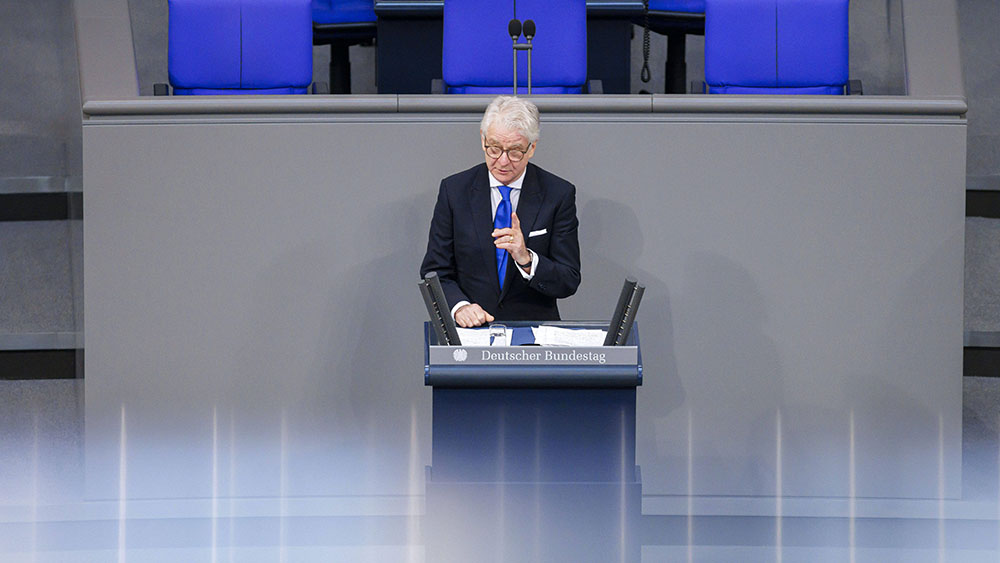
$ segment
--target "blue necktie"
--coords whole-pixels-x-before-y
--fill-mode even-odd
[[[511,228],[511,211],[512,207],[510,197],[511,189],[509,186],[501,185],[498,187],[500,191],[502,199],[497,208],[495,216],[494,225],[495,229]],[[502,290],[506,272],[507,262],[507,251],[498,247],[496,250],[496,259],[498,276],[501,290]]]

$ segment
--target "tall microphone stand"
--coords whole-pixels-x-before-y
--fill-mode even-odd
[[[517,52],[519,49],[519,45],[517,41],[521,34],[522,26],[520,20],[512,19],[508,25],[508,32],[513,42],[513,94],[517,96],[517,87],[518,83],[517,78]]]
[[[521,50],[527,51],[528,63],[527,90],[527,94],[531,96],[532,86],[532,46],[531,41],[535,35],[536,27],[533,20],[526,20],[523,25],[523,31],[528,43],[522,44],[517,42],[522,32],[522,25],[520,21],[516,19],[511,19],[508,25],[508,32],[513,42],[513,93],[516,97],[518,84],[517,77],[517,52]]]
[[[531,43],[536,31],[536,26],[534,21],[529,19],[524,21],[523,28],[523,33],[527,41],[527,60],[528,64],[527,89],[527,94],[530,96],[532,92],[532,45]]]

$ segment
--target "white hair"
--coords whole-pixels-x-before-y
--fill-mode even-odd
[[[528,140],[529,144],[535,143],[539,137],[539,112],[536,106],[532,102],[513,96],[497,96],[489,105],[485,111],[481,124],[481,134],[485,137],[489,128],[494,125],[499,125],[509,130],[516,131]]]

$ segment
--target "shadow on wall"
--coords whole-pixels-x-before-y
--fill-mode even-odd
[[[678,374],[674,351],[674,323],[670,291],[664,278],[638,266],[645,242],[635,211],[621,203],[605,199],[594,199],[586,202],[580,213],[580,239],[583,257],[581,287],[588,298],[583,302],[569,301],[566,318],[610,319],[624,279],[631,275],[646,287],[637,318],[644,368],[642,385],[637,396],[638,421],[637,436],[637,451],[642,458],[645,452],[659,452],[655,428],[642,428],[643,423],[657,425],[685,402],[685,391]]]
[[[739,484],[728,494],[773,494],[776,489],[776,419],[782,396],[782,368],[776,346],[765,330],[769,308],[757,282],[745,267],[723,256],[706,252],[694,252],[684,256],[683,285],[676,308],[678,323],[678,347],[688,355],[678,361],[679,376],[691,391],[691,405],[712,405],[711,409],[693,410],[690,406],[672,417],[658,421],[657,437],[672,467],[691,451],[691,492],[719,491],[720,484]],[[689,471],[685,468],[678,474],[687,475]]]
[[[324,241],[314,241],[292,250],[268,268],[269,274],[256,285],[269,304],[284,303],[287,309],[250,312],[256,323],[272,324],[268,343],[249,342],[241,355],[246,359],[248,379],[241,384],[242,399],[233,403],[245,407],[261,396],[284,397],[285,405],[264,405],[245,414],[240,434],[256,437],[260,457],[239,464],[272,476],[263,482],[278,483],[281,470],[275,458],[281,441],[287,444],[286,494],[405,494],[414,478],[413,460],[418,461],[417,479],[423,480],[423,465],[429,462],[430,422],[430,391],[423,386],[422,323],[426,315],[416,285],[426,232],[424,203],[430,199],[426,193],[384,204],[367,229]],[[388,256],[356,256],[350,241],[369,240],[365,247],[393,249]],[[293,322],[297,317],[322,319],[317,327],[275,326],[275,321]],[[259,346],[269,350],[284,350],[279,357],[267,357],[253,351]],[[281,377],[290,364],[305,372],[305,376]],[[306,302],[301,295],[328,295],[326,302]],[[321,350],[319,356],[295,359],[299,351]],[[322,315],[304,311],[320,307]],[[287,311],[304,308],[302,315]],[[304,336],[311,341],[296,341]]]
[[[913,253],[905,269],[909,274],[904,282],[893,288],[891,301],[887,304],[881,361],[870,363],[876,367],[870,371],[850,374],[857,379],[851,387],[857,394],[850,399],[860,414],[856,422],[858,467],[856,480],[858,496],[885,495],[922,498],[959,497],[961,493],[962,391],[962,319],[954,313],[961,308],[964,221],[958,218],[948,236],[938,240],[928,237],[923,240],[927,246]],[[914,342],[929,342],[922,332],[938,330],[944,323],[953,327],[948,353],[914,346]],[[909,383],[903,387],[897,383],[905,379]],[[950,279],[941,272],[952,272]]]

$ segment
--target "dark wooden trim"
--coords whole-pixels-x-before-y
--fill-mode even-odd
[[[59,379],[74,379],[78,377],[83,377],[83,350],[27,350],[5,351],[0,352],[0,380],[36,380]]]
[[[1000,218],[1000,191],[996,190],[966,190],[966,217],[975,217]]]
[[[18,193],[0,194],[0,222],[25,221],[48,221],[74,219],[82,219],[82,192],[46,192],[44,193]]]
[[[30,350],[0,351],[0,380],[67,379],[83,377],[83,360],[84,350]],[[966,346],[964,350],[963,375],[967,377],[1000,377],[1000,347],[980,347]]]
[[[963,375],[969,377],[1000,377],[1000,348],[994,347],[964,347]]]

